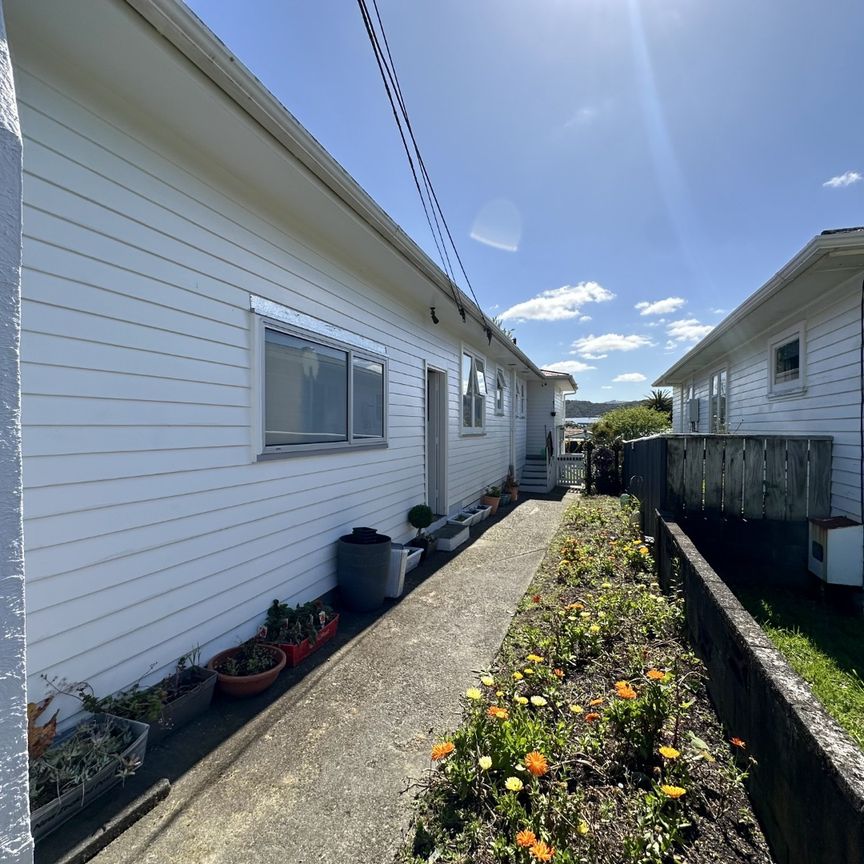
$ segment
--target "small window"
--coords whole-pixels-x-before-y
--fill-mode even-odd
[[[525,417],[525,382],[521,380],[517,380],[516,385],[516,416],[520,418]]]
[[[463,433],[478,433],[483,431],[485,426],[485,404],[487,392],[485,374],[485,359],[466,351],[463,354],[462,375],[462,427]]]
[[[496,415],[504,415],[504,392],[506,388],[506,382],[505,373],[499,368],[496,373],[495,406],[495,411]]]
[[[772,341],[769,352],[769,395],[783,395],[802,391],[804,387],[804,359],[803,324],[779,336]]]
[[[725,369],[716,372],[711,375],[709,396],[710,412],[710,431],[715,434],[727,432],[727,373]]]
[[[366,355],[347,345],[329,344],[313,335],[287,332],[265,325],[264,333],[263,406],[264,452],[285,452],[323,449],[385,442],[385,425],[386,366],[383,359]]]

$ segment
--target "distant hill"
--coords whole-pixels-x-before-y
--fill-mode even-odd
[[[619,408],[633,407],[642,404],[642,400],[628,401],[613,401],[602,403],[597,403],[585,400],[566,400],[566,418],[585,417],[598,417],[612,410]]]

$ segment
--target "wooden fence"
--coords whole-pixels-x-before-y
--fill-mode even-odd
[[[628,490],[644,502],[645,533],[655,535],[655,510],[665,508],[678,514],[793,521],[830,515],[831,437],[723,435],[673,435],[624,442],[624,481]]]

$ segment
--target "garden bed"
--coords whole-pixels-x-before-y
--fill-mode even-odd
[[[772,860],[741,785],[749,762],[746,742],[725,735],[706,695],[704,669],[686,641],[681,600],[662,595],[654,578],[650,553],[616,499],[582,500],[569,509],[560,531],[515,617],[495,664],[467,692],[463,725],[437,743],[431,756],[438,764],[420,783],[424,790],[413,829],[399,857],[399,862],[511,862],[551,861],[572,864],[681,861],[766,864]]]

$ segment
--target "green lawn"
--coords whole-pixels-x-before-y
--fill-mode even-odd
[[[811,686],[815,694],[827,710],[864,750],[864,616],[845,614],[811,593],[792,591],[768,586],[761,588],[749,586],[734,589],[741,602],[761,625],[771,640],[786,657],[790,664]]]

